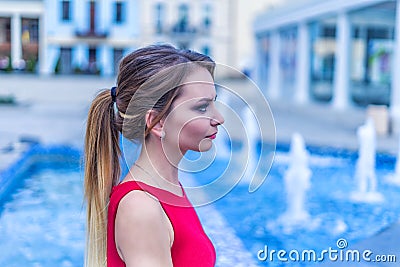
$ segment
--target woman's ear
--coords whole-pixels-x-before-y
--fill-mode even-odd
[[[154,125],[150,131],[150,133],[154,135],[159,138],[163,138],[163,134],[164,136],[165,134],[163,131],[164,121],[163,119],[159,120],[155,125],[154,123],[156,119],[157,121],[159,114],[160,113],[152,109],[150,110],[148,110],[145,117],[146,123],[147,128],[152,127],[150,126],[154,124]]]

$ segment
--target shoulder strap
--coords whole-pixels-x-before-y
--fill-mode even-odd
[[[185,191],[183,197],[178,196],[168,191],[154,187],[144,183],[135,181],[127,181],[129,182],[122,183],[114,187],[113,188],[110,197],[110,205],[114,205],[114,203],[117,207],[119,203],[124,196],[130,192],[134,190],[139,190],[147,192],[153,196],[158,199],[163,207],[166,205],[173,206],[190,207],[191,205],[187,198]]]

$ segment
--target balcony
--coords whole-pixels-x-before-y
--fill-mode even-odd
[[[159,22],[156,26],[156,33],[166,35],[172,38],[185,39],[190,39],[207,36],[211,36],[211,27],[209,21],[196,25],[190,25],[187,20],[181,19],[170,25],[163,25]]]
[[[83,31],[81,30],[76,30],[75,32],[75,36],[79,38],[90,39],[104,39],[108,37],[109,33],[104,31],[103,32],[92,30]]]

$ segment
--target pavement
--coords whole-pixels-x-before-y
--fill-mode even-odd
[[[112,87],[115,83],[115,78],[104,78],[96,76],[42,76],[19,74],[0,74],[0,96],[13,95],[17,101],[17,105],[0,105],[0,171],[8,167],[19,155],[24,149],[23,141],[38,141],[44,144],[64,144],[83,149],[83,139],[88,108],[95,95],[99,90]],[[328,104],[318,103],[295,104],[289,99],[282,100],[268,100],[275,122],[277,142],[289,143],[294,132],[301,133],[307,145],[322,146],[351,149],[356,151],[358,147],[357,130],[366,120],[366,109],[353,106],[340,110],[335,109]],[[363,241],[367,244],[379,244],[380,249],[388,251],[395,248],[400,252],[400,222],[394,224],[383,232],[384,233]],[[377,151],[393,155],[397,155],[399,148],[399,136],[395,134],[377,137]],[[226,85],[239,86],[244,94],[248,92],[246,88],[253,85],[245,80],[226,80]],[[387,236],[395,237],[388,242]],[[380,265],[367,265],[371,266],[382,266]]]
[[[85,130],[85,123],[87,112],[90,102],[94,97],[97,91],[112,86],[115,80],[111,79],[104,79],[99,77],[79,76],[60,76],[43,77],[32,75],[0,75],[0,96],[12,95],[16,99],[17,105],[0,105],[0,152],[0,170],[5,168],[11,162],[18,157],[22,146],[20,141],[40,142],[44,144],[64,144],[79,148],[83,148],[83,138]]]
[[[96,76],[50,76],[46,77],[31,75],[9,75],[1,74],[0,79],[0,96],[9,95],[14,95],[18,103],[17,105],[0,105],[0,148],[11,142],[16,142],[22,136],[37,138],[44,143],[65,143],[80,146],[82,142],[87,111],[91,101],[99,90],[109,88],[115,84],[115,78],[104,78]],[[342,110],[333,109],[329,104],[319,103],[308,103],[300,105],[286,99],[280,100],[268,100],[275,123],[277,142],[289,143],[294,132],[300,133],[304,138],[307,145],[337,147],[358,150],[357,129],[366,121],[366,109],[352,106]],[[394,134],[383,136],[377,136],[377,151],[396,155],[398,151],[398,135]],[[228,86],[241,88],[241,94],[245,96],[248,87],[254,86],[246,80],[232,80],[222,82]],[[251,102],[251,97],[245,97]]]

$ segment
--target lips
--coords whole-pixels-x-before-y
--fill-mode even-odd
[[[213,139],[215,139],[217,134],[217,132],[214,133],[208,136],[206,136],[206,138]]]

